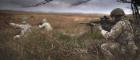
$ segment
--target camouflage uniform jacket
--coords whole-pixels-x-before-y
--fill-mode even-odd
[[[119,21],[112,27],[112,28],[110,32],[106,31],[102,29],[101,32],[104,37],[108,40],[112,40],[120,44],[121,45],[125,45],[134,46],[130,48],[137,49],[136,45],[135,47],[134,36],[133,29],[131,24],[128,20],[124,19],[123,19]]]

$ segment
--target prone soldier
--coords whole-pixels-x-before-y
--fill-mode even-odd
[[[21,24],[11,23],[9,24],[12,26],[20,29],[20,33],[14,36],[14,38],[19,38],[25,36],[25,35],[27,32],[31,32],[31,25],[27,23],[24,19],[26,18],[23,18],[23,22],[22,20]]]

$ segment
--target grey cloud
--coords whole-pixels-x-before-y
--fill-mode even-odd
[[[81,4],[86,3],[92,0],[82,0],[84,1],[79,1],[72,4],[72,6],[76,6]]]
[[[73,6],[71,6],[71,4],[76,3],[80,1],[86,1],[84,0],[54,0],[51,2],[50,3],[35,7],[29,7],[27,8],[22,6],[27,6],[39,3],[40,2],[45,1],[43,0],[0,0],[0,9],[16,10],[27,11],[43,12],[76,12],[91,13],[108,13],[113,9],[119,7],[125,9],[125,10],[130,12],[130,8],[129,11],[126,7],[130,6],[129,4],[125,4],[116,2],[116,0],[90,0],[87,2],[83,3],[79,5]]]
[[[44,0],[1,0],[0,2],[3,3],[4,2],[8,4],[15,4],[20,6],[24,6],[34,4],[38,3]]]

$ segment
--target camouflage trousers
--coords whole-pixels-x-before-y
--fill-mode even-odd
[[[122,60],[117,58],[123,57],[126,55],[127,55],[131,54],[129,55],[132,55],[136,54],[136,49],[137,51],[136,47],[137,49],[136,45],[132,44],[134,45],[124,46],[116,42],[107,42],[109,43],[105,43],[101,44],[101,50],[104,55],[106,59],[107,60]],[[123,59],[125,58],[121,58]],[[128,54],[128,53],[129,53],[129,54]]]

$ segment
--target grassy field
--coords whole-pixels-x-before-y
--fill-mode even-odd
[[[104,60],[98,46],[104,41],[104,40],[98,29],[96,27],[92,30],[95,32],[91,33],[90,33],[89,29],[87,26],[79,24],[79,23],[83,22],[87,22],[91,20],[98,20],[99,17],[104,16],[101,14],[70,14],[62,13],[64,14],[50,13],[47,14],[43,13],[31,13],[11,12],[7,12],[3,11],[5,12],[0,12],[0,60]],[[18,30],[8,25],[8,23],[12,22],[19,23],[23,20],[20,19],[25,16],[29,18],[28,19],[27,21],[33,26],[32,30],[33,31],[29,33],[24,37],[23,37],[20,39],[13,39],[13,37],[18,31]],[[47,18],[50,23],[53,27],[55,29],[51,32],[45,32],[36,28],[37,24],[44,18]]]

